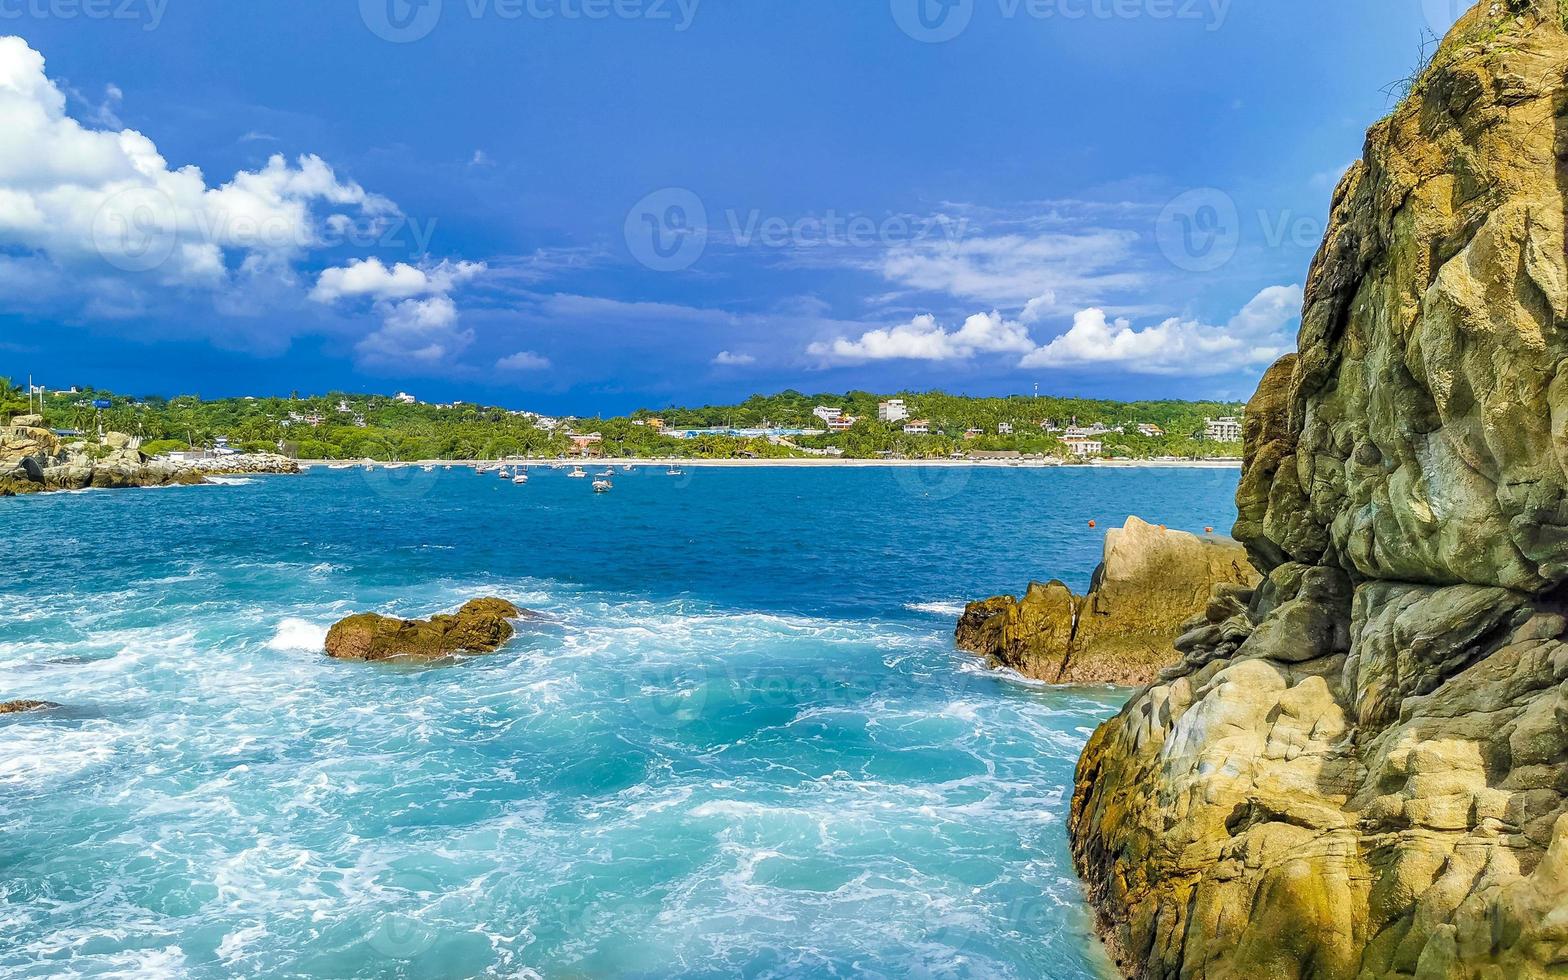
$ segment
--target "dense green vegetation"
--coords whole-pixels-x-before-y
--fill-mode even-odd
[[[1205,418],[1240,415],[1238,403],[1157,401],[1128,403],[1059,397],[973,398],[934,392],[890,396],[861,392],[809,396],[795,391],[753,397],[737,405],[638,411],[629,417],[551,420],[494,407],[409,405],[387,397],[331,393],[325,396],[204,400],[194,396],[136,398],[90,389],[71,394],[47,394],[43,401],[47,424],[58,429],[121,431],[140,437],[153,453],[212,446],[220,437],[245,451],[281,451],[306,459],[493,459],[522,456],[551,457],[575,452],[568,433],[599,433],[603,454],[642,457],[726,458],[744,456],[775,458],[833,451],[856,459],[888,454],[913,458],[939,458],[976,451],[1065,455],[1065,446],[1042,423],[1125,426],[1129,434],[1103,434],[1105,456],[1125,458],[1239,456],[1241,446],[1202,440]],[[847,431],[792,438],[789,443],[716,434],[681,440],[664,435],[652,421],[662,420],[668,429],[729,428],[819,429],[823,424],[811,414],[819,405],[838,409],[861,420]],[[877,422],[877,403],[891,397],[904,397],[914,418],[930,421],[931,435],[905,435],[902,425]],[[26,393],[0,378],[0,418],[26,411]],[[1136,423],[1159,425],[1167,434],[1156,439],[1137,435]],[[94,400],[109,400],[111,408],[94,409]],[[1012,425],[1012,434],[998,433],[1003,424]]]

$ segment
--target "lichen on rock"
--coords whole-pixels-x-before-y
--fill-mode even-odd
[[[1080,763],[1070,825],[1074,855],[1111,950],[1128,976],[1212,978],[1485,978],[1551,976],[1568,962],[1568,592],[1568,256],[1563,228],[1568,199],[1568,40],[1558,0],[1483,3],[1460,20],[1398,109],[1369,132],[1364,156],[1335,190],[1329,229],[1307,285],[1299,352],[1267,373],[1249,409],[1236,534],[1267,579],[1248,599],[1218,594],[1177,645],[1183,658],[1094,735]]]

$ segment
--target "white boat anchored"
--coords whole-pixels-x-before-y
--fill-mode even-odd
[[[609,493],[613,488],[613,483],[607,479],[594,480],[593,489],[595,493]]]
[[[529,483],[529,475],[525,470],[521,470],[516,473],[512,479],[513,485],[523,485]]]
[[[575,467],[567,474],[569,478],[575,478],[579,479],[586,478],[588,474],[580,467]]]
[[[684,471],[678,466],[672,465],[667,471],[667,475],[674,477],[685,476]]]

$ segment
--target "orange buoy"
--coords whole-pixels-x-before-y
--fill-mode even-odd
[[[1211,526],[1205,528],[1205,534],[1213,534],[1215,529]]]
[[[1091,519],[1088,524],[1089,528],[1093,529],[1097,527],[1097,522]]]

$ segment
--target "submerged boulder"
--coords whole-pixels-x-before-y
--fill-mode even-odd
[[[511,621],[525,614],[510,602],[495,597],[469,601],[456,614],[435,616],[427,620],[405,620],[369,613],[348,617],[330,628],[326,641],[326,654],[337,659],[368,662],[392,660],[431,661],[445,658],[457,653],[489,653],[501,648],[514,634]]]
[[[1103,559],[1094,576],[1090,594],[1079,599],[1064,583],[1032,584],[1022,601],[1007,595],[969,605],[960,621],[956,637],[959,647],[985,657],[992,666],[1009,668],[1031,678],[1058,684],[1145,684],[1179,659],[1174,643],[1192,617],[1205,611],[1216,586],[1232,586],[1244,594],[1260,580],[1239,544],[1157,527],[1131,516],[1124,527],[1107,532]]]
[[[1563,226],[1568,204],[1568,10],[1555,0],[1489,0],[1461,18],[1401,106],[1369,132],[1364,158],[1342,179],[1307,287],[1298,354],[1269,371],[1249,409],[1236,532],[1267,579],[1248,596],[1218,592],[1176,645],[1184,657],[1094,734],[1079,763],[1070,825],[1073,853],[1105,937],[1124,974],[1141,978],[1493,978],[1555,976],[1568,961],[1568,469],[1564,422],[1568,403],[1568,249]]]

